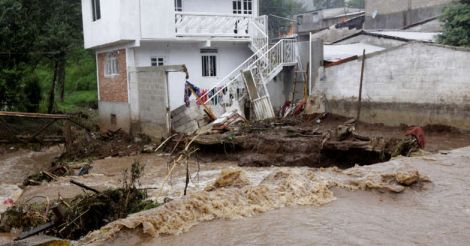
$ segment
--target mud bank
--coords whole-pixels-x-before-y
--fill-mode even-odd
[[[333,193],[332,188],[339,188],[351,191],[356,190],[379,190],[383,192],[401,193],[409,186],[419,187],[430,179],[422,175],[416,170],[408,168],[393,168],[385,170],[376,170],[356,167],[345,171],[334,168],[319,170],[304,168],[289,169],[285,168],[276,168],[263,179],[259,185],[250,185],[244,174],[238,169],[223,171],[220,177],[205,191],[193,193],[186,197],[169,203],[160,208],[132,215],[125,219],[114,222],[90,234],[81,241],[81,245],[103,245],[107,243],[114,243],[112,239],[119,239],[120,234],[129,230],[145,234],[151,237],[157,237],[163,235],[176,235],[189,230],[193,226],[202,222],[217,219],[233,220],[252,216],[279,208],[302,205],[319,206],[327,204],[336,199]]]

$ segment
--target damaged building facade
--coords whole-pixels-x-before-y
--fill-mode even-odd
[[[252,23],[258,15],[258,0],[241,0],[237,1],[227,0],[180,0],[176,1],[162,0],[82,0],[82,6],[85,48],[95,50],[97,63],[99,110],[102,130],[115,130],[119,128],[128,132],[135,128],[140,128],[142,101],[139,107],[139,91],[133,86],[135,71],[139,71],[144,67],[159,67],[185,64],[190,76],[189,81],[200,88],[212,88],[244,61],[260,48],[252,44],[253,34]],[[154,95],[163,105],[166,112],[184,104],[184,94],[186,73],[168,73],[168,103],[160,94]],[[164,84],[163,77],[156,76],[155,83]]]

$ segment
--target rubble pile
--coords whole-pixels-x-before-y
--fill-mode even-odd
[[[303,116],[284,118],[254,122],[240,122],[236,125],[232,125],[230,129],[223,132],[208,132],[197,137],[196,143],[203,153],[209,154],[222,151],[237,160],[240,166],[299,166],[324,167],[337,166],[343,168],[348,168],[357,164],[364,165],[369,165],[390,160],[392,157],[400,155],[408,156],[422,148],[414,135],[386,139],[382,137],[374,137],[364,136],[357,133],[355,120],[347,120],[340,124],[332,125],[329,121],[337,122],[338,117],[325,114],[313,116]]]
[[[79,182],[71,181],[72,184],[79,186],[88,192],[71,199],[65,199],[60,196],[55,201],[51,201],[46,197],[43,202],[16,204],[1,215],[0,226],[0,231],[11,231],[12,229],[24,231],[17,239],[23,239],[43,232],[47,235],[68,239],[76,240],[87,234],[90,231],[98,229],[108,223],[121,218],[125,218],[129,214],[157,207],[160,205],[148,199],[146,190],[142,190],[137,187],[144,168],[136,161],[130,170],[123,171],[122,187],[117,189],[110,189],[103,191],[99,191]]]

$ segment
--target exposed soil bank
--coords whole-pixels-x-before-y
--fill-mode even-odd
[[[203,153],[207,156],[226,158],[239,162],[239,166],[294,166],[327,167],[335,166],[343,168],[348,168],[357,164],[362,165],[368,165],[390,160],[397,148],[397,144],[405,137],[407,126],[395,127],[389,127],[377,124],[370,124],[359,122],[355,127],[355,133],[359,138],[350,137],[345,139],[337,139],[338,131],[337,127],[344,124],[347,118],[334,115],[330,115],[319,120],[314,117],[304,117],[264,121],[242,126],[226,133],[218,134],[200,135],[196,141]],[[427,142],[427,150],[433,152],[439,150],[470,145],[470,135],[455,128],[439,125],[424,126]]]

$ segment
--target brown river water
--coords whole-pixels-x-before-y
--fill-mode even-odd
[[[160,208],[133,215],[126,219],[112,223],[84,238],[79,243],[85,245],[288,245],[468,245],[470,238],[470,147],[448,153],[414,158],[400,158],[386,163],[365,167],[358,167],[344,171],[334,169],[272,168],[266,173],[254,174],[254,170],[242,171],[247,174],[240,179],[249,181],[252,185],[246,185],[238,179],[236,185],[241,188],[228,187],[216,189],[210,192],[196,192],[185,199],[172,202]],[[414,181],[419,182],[410,187],[404,186]],[[415,170],[419,170],[419,174],[414,176]]]
[[[145,156],[140,159],[146,166],[146,174],[143,178],[142,186],[150,188],[150,196],[158,200],[168,196],[175,200],[159,208],[132,215],[125,219],[114,222],[92,233],[77,243],[81,245],[300,245],[467,245],[470,240],[470,147],[445,153],[413,158],[401,158],[377,165],[341,170],[335,168],[323,169],[295,168],[237,168],[234,163],[202,163],[200,173],[196,176],[193,165],[188,197],[181,199],[181,192],[184,185],[184,171],[178,169],[168,183],[160,190],[167,168],[164,157]],[[122,167],[129,166],[134,158],[122,158],[96,161],[91,175],[73,178],[98,188],[117,187]],[[68,184],[68,177],[44,186],[32,187],[25,190],[20,200],[44,192],[54,195],[59,191],[71,196],[82,191],[64,191],[74,188]],[[0,235],[0,245],[3,238],[12,237],[8,234]],[[114,164],[111,171],[108,164]]]

